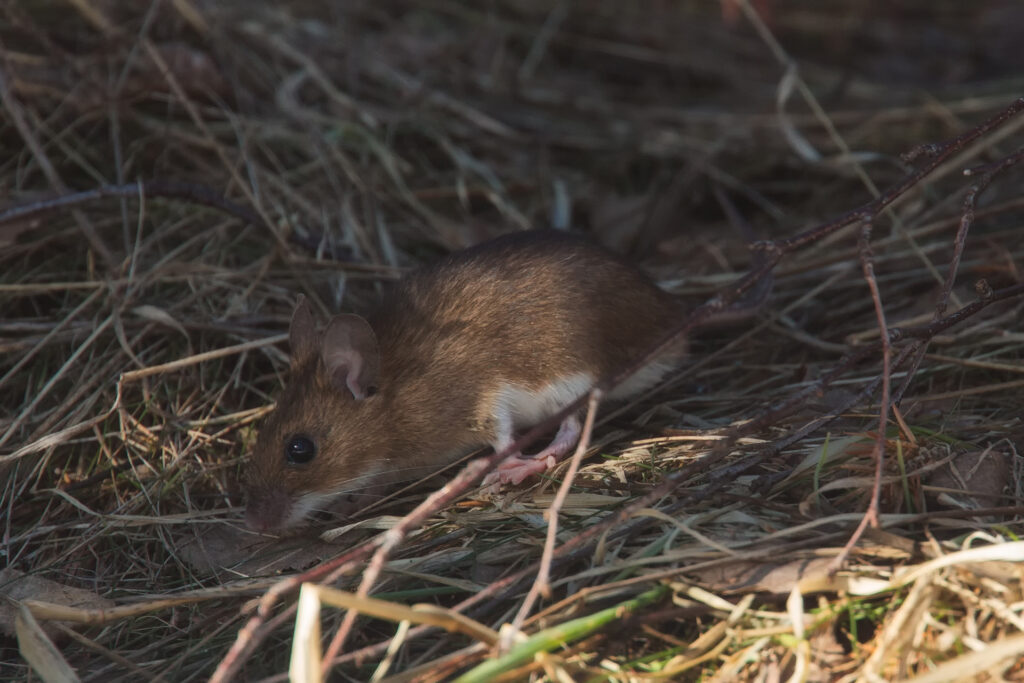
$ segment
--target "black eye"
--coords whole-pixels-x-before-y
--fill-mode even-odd
[[[285,448],[285,454],[289,463],[296,464],[305,464],[311,461],[316,455],[316,444],[308,437],[299,435],[291,437],[288,441]]]

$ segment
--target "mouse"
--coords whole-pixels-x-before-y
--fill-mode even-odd
[[[681,299],[659,288],[637,266],[583,237],[553,229],[512,233],[441,258],[400,278],[367,317],[346,313],[335,315],[320,330],[307,300],[300,295],[289,327],[290,376],[274,408],[260,429],[245,472],[246,523],[252,530],[267,532],[296,526],[346,497],[351,502],[431,473],[484,446],[503,451],[521,434],[590,391],[596,383],[631,364],[662,338],[687,313]],[[532,455],[517,453],[504,460],[484,481],[489,485],[516,484],[547,469],[577,446],[581,431],[581,413],[564,418],[551,442]],[[682,364],[689,348],[684,338],[604,397],[609,400],[626,399],[651,387]]]

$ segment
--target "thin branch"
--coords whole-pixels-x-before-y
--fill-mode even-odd
[[[599,389],[593,389],[591,393],[585,420],[579,442],[570,460],[569,465],[555,498],[544,512],[544,517],[548,525],[544,548],[533,585],[528,593],[510,627],[502,632],[502,639],[498,649],[503,652],[511,646],[513,637],[521,631],[522,625],[540,596],[551,599],[550,578],[557,538],[559,515],[576,475],[583,457],[589,447],[598,407],[602,397]]]
[[[58,210],[105,198],[138,198],[147,196],[179,199],[191,203],[210,207],[239,218],[255,226],[267,228],[266,224],[260,216],[246,207],[227,199],[208,186],[200,184],[157,179],[119,185],[108,185],[80,192],[59,194],[53,197],[17,205],[0,211],[0,225],[10,222],[34,217]]]
[[[870,244],[871,232],[871,223],[865,223],[862,227],[859,241],[863,273],[870,291],[875,310],[882,350],[881,396],[878,427],[872,456],[875,463],[875,475],[869,505],[860,523],[843,549],[831,564],[830,569],[833,573],[841,568],[849,554],[868,526],[878,527],[881,487],[887,438],[887,428],[890,405],[891,369],[891,344],[885,314],[874,271],[874,258]]]

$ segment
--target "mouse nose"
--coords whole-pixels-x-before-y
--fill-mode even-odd
[[[287,494],[279,490],[258,489],[250,491],[245,514],[246,525],[252,530],[262,533],[279,527],[287,517],[291,504]]]

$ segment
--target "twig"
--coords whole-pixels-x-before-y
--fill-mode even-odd
[[[878,429],[872,456],[875,463],[875,476],[869,505],[860,523],[841,552],[831,563],[830,571],[834,572],[841,568],[849,554],[869,524],[878,527],[881,486],[883,472],[888,420],[890,406],[891,370],[891,348],[888,328],[885,313],[874,272],[874,259],[870,243],[871,231],[871,223],[865,223],[862,227],[860,238],[861,261],[865,280],[868,284],[875,310],[878,325],[882,353],[881,394]]]
[[[132,382],[153,375],[176,371],[182,368],[227,356],[239,354],[253,349],[266,347],[287,340],[288,334],[277,335],[235,345],[212,350],[158,365],[145,367],[122,374],[119,381],[123,383]]]
[[[598,406],[601,400],[601,393],[597,388],[590,392],[590,400],[580,439],[555,498],[544,512],[544,517],[548,524],[544,548],[535,579],[517,614],[509,628],[503,630],[498,652],[508,651],[514,637],[520,632],[523,623],[540,596],[551,599],[550,580],[551,568],[554,556],[558,530],[558,517],[568,493],[572,486],[581,461],[589,446]]]
[[[942,289],[937,299],[932,321],[937,321],[945,314],[957,275],[965,246],[968,232],[975,219],[978,197],[989,187],[995,176],[1019,162],[1024,154],[1024,149],[990,164],[965,170],[964,175],[969,176],[975,175],[981,170],[982,178],[970,187],[965,197],[957,232],[954,241],[954,248]],[[904,379],[894,393],[893,403],[898,406],[916,375],[917,370],[927,351],[927,343],[918,343],[915,349],[915,356]]]
[[[179,199],[217,209],[223,212],[237,217],[255,226],[267,228],[266,224],[262,218],[250,209],[225,198],[210,187],[200,184],[157,179],[119,185],[108,185],[80,192],[70,193],[62,193],[53,197],[17,205],[0,211],[0,225],[17,220],[22,220],[60,209],[78,205],[103,198],[137,198],[147,196]]]

